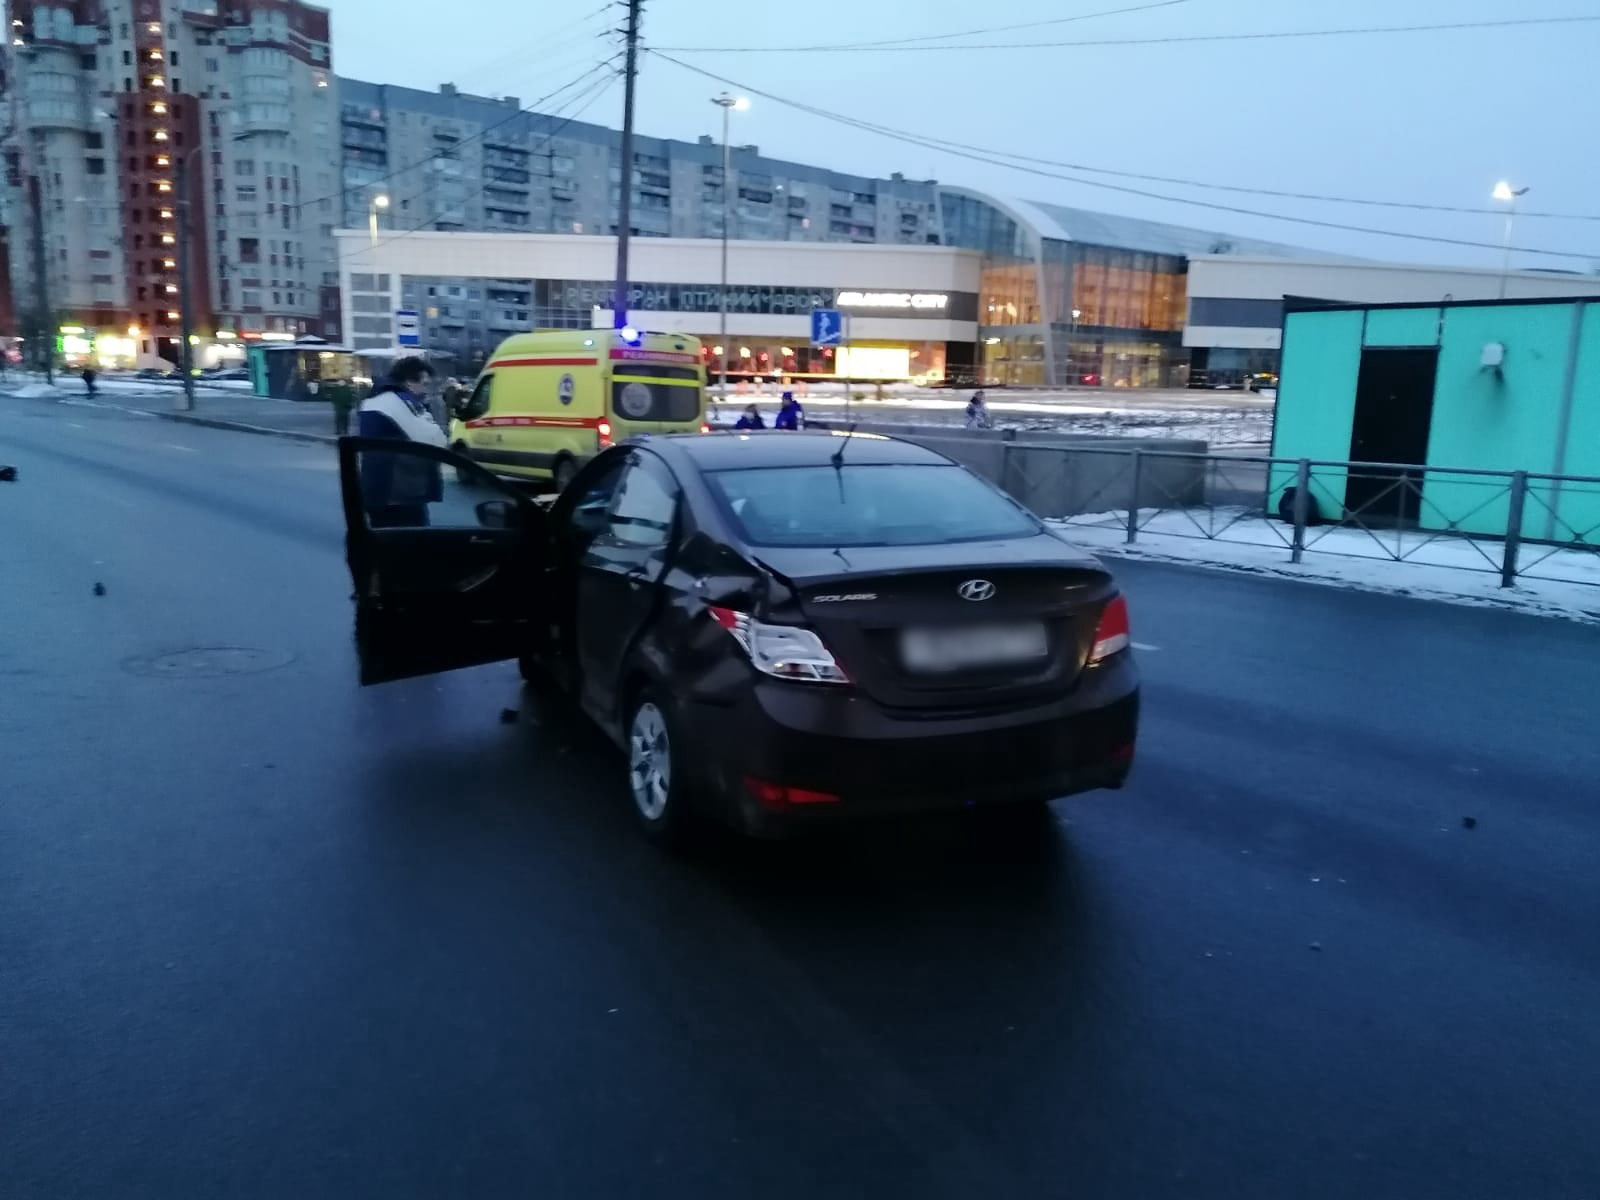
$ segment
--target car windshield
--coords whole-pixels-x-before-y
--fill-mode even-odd
[[[752,544],[774,546],[831,546],[910,545],[1023,537],[1039,532],[1039,524],[1021,508],[959,466],[930,464],[848,464],[726,470],[708,473],[709,484],[725,504],[744,538]]]

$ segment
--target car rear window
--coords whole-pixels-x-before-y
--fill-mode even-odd
[[[699,386],[635,380],[619,381],[612,384],[612,414],[621,420],[635,422],[693,423],[701,417],[701,390]]]
[[[834,546],[911,545],[1021,537],[1037,533],[1041,526],[1025,510],[959,466],[931,464],[847,464],[839,465],[736,469],[708,473],[706,478],[749,543],[773,546]]]

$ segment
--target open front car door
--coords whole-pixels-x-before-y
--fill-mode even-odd
[[[339,442],[340,476],[347,531],[347,556],[353,582],[361,684],[366,685],[511,659],[530,650],[541,626],[538,586],[549,554],[544,509],[472,463],[441,448],[406,441],[374,438],[344,438]]]

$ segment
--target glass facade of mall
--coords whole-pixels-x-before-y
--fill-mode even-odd
[[[941,189],[942,217],[947,244],[978,250],[984,255],[978,304],[980,376],[985,383],[998,386],[1184,387],[1189,381],[1189,352],[1181,345],[1187,305],[1187,255],[1232,251],[1280,254],[1289,249],[1265,243],[1243,244],[1216,234],[1038,204],[1012,204],[956,188]]]

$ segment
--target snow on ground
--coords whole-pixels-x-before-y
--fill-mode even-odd
[[[66,395],[62,388],[42,382],[29,382],[8,390],[6,394],[19,398],[43,398],[56,399]]]
[[[1306,550],[1301,565],[1290,562],[1292,527],[1243,508],[1204,508],[1179,510],[1140,510],[1137,541],[1126,544],[1127,510],[1051,520],[1073,542],[1104,556],[1176,562],[1311,581],[1321,584],[1483,606],[1508,608],[1600,624],[1600,553],[1524,543],[1520,551],[1518,584],[1510,589],[1499,587],[1503,544],[1495,540],[1434,536],[1424,532],[1317,526],[1306,529]]]
[[[1214,445],[1261,445],[1270,442],[1273,400],[1252,394],[1197,391],[1126,391],[1087,389],[1055,392],[988,392],[985,397],[996,428],[1026,431],[1054,431],[1078,435],[1198,439]],[[843,384],[817,384],[798,397],[809,415],[828,421],[853,419],[871,423],[962,426],[970,392],[889,385],[880,401],[872,389],[857,389],[866,399],[847,398]],[[761,393],[731,393],[726,400],[713,400],[712,410],[716,423],[731,423],[747,404],[754,403],[771,419],[783,389],[767,384]]]

